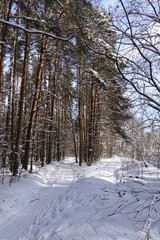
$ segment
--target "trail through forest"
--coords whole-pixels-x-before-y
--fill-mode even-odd
[[[73,158],[69,158],[64,161],[55,162],[40,169],[37,167],[34,168],[34,173],[30,174],[26,171],[22,172],[19,182],[13,178],[10,186],[10,178],[1,176],[1,181],[5,180],[0,186],[0,240],[136,240],[140,240],[149,239],[158,240],[160,236],[160,183],[157,176],[158,170],[150,164],[147,169],[139,162],[133,162],[116,157],[111,159],[105,159],[90,167],[84,165],[80,167],[75,163]]]

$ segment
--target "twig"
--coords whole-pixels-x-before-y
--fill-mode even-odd
[[[90,198],[89,202],[92,202],[97,196],[98,195],[94,196],[91,200]]]
[[[34,199],[30,201],[31,203],[35,201],[39,200],[39,198],[35,198],[37,199]]]
[[[97,231],[93,225],[92,223],[91,225],[95,231],[97,235]]]

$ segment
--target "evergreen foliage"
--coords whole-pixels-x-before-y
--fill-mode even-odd
[[[3,81],[0,81],[2,98],[0,124],[0,150],[3,154],[1,159],[4,168],[8,163],[14,176],[18,173],[18,167],[21,162],[25,170],[30,163],[30,172],[32,172],[32,166],[34,161],[40,161],[43,167],[45,163],[49,163],[53,160],[60,160],[70,155],[74,155],[80,166],[84,161],[89,165],[98,160],[105,151],[104,143],[108,137],[113,138],[118,135],[127,140],[124,123],[129,117],[129,101],[124,95],[126,88],[124,82],[120,79],[116,69],[115,63],[110,56],[114,56],[116,49],[116,32],[111,29],[110,24],[111,17],[106,14],[102,8],[95,8],[91,1],[78,0],[62,1],[34,1],[28,0],[27,2],[22,0],[6,6],[6,15],[1,12],[1,35],[5,42],[5,46],[6,52],[2,51],[4,45],[1,44],[0,63],[4,73]],[[11,13],[9,16],[9,5],[11,8]]]

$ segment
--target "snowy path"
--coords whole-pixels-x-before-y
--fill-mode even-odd
[[[160,213],[160,208],[159,201],[160,199],[159,182],[154,180],[154,186],[152,176],[149,180],[146,172],[146,180],[140,181],[129,180],[126,176],[135,173],[138,168],[134,169],[133,164],[129,165],[125,164],[118,158],[105,160],[90,167],[83,166],[79,168],[71,157],[65,161],[56,162],[41,169],[37,172],[35,171],[32,175],[25,173],[20,177],[20,182],[13,183],[10,187],[5,179],[4,185],[0,185],[0,239],[4,240],[98,240],[140,240],[149,239],[149,235],[154,240],[160,239]]]

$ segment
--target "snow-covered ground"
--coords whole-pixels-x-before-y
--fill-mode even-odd
[[[10,186],[9,182],[10,179],[6,176],[3,184],[0,184],[0,239],[3,240],[146,240],[151,239],[156,240],[160,240],[160,182],[157,169],[150,164],[147,168],[143,167],[142,163],[129,161],[116,157],[111,159],[104,159],[90,167],[84,165],[80,167],[75,163],[73,158],[69,158],[64,161],[55,162],[40,169],[34,167],[34,173],[30,174],[26,172],[22,173],[19,181],[14,179]],[[2,182],[2,174],[0,179]]]

